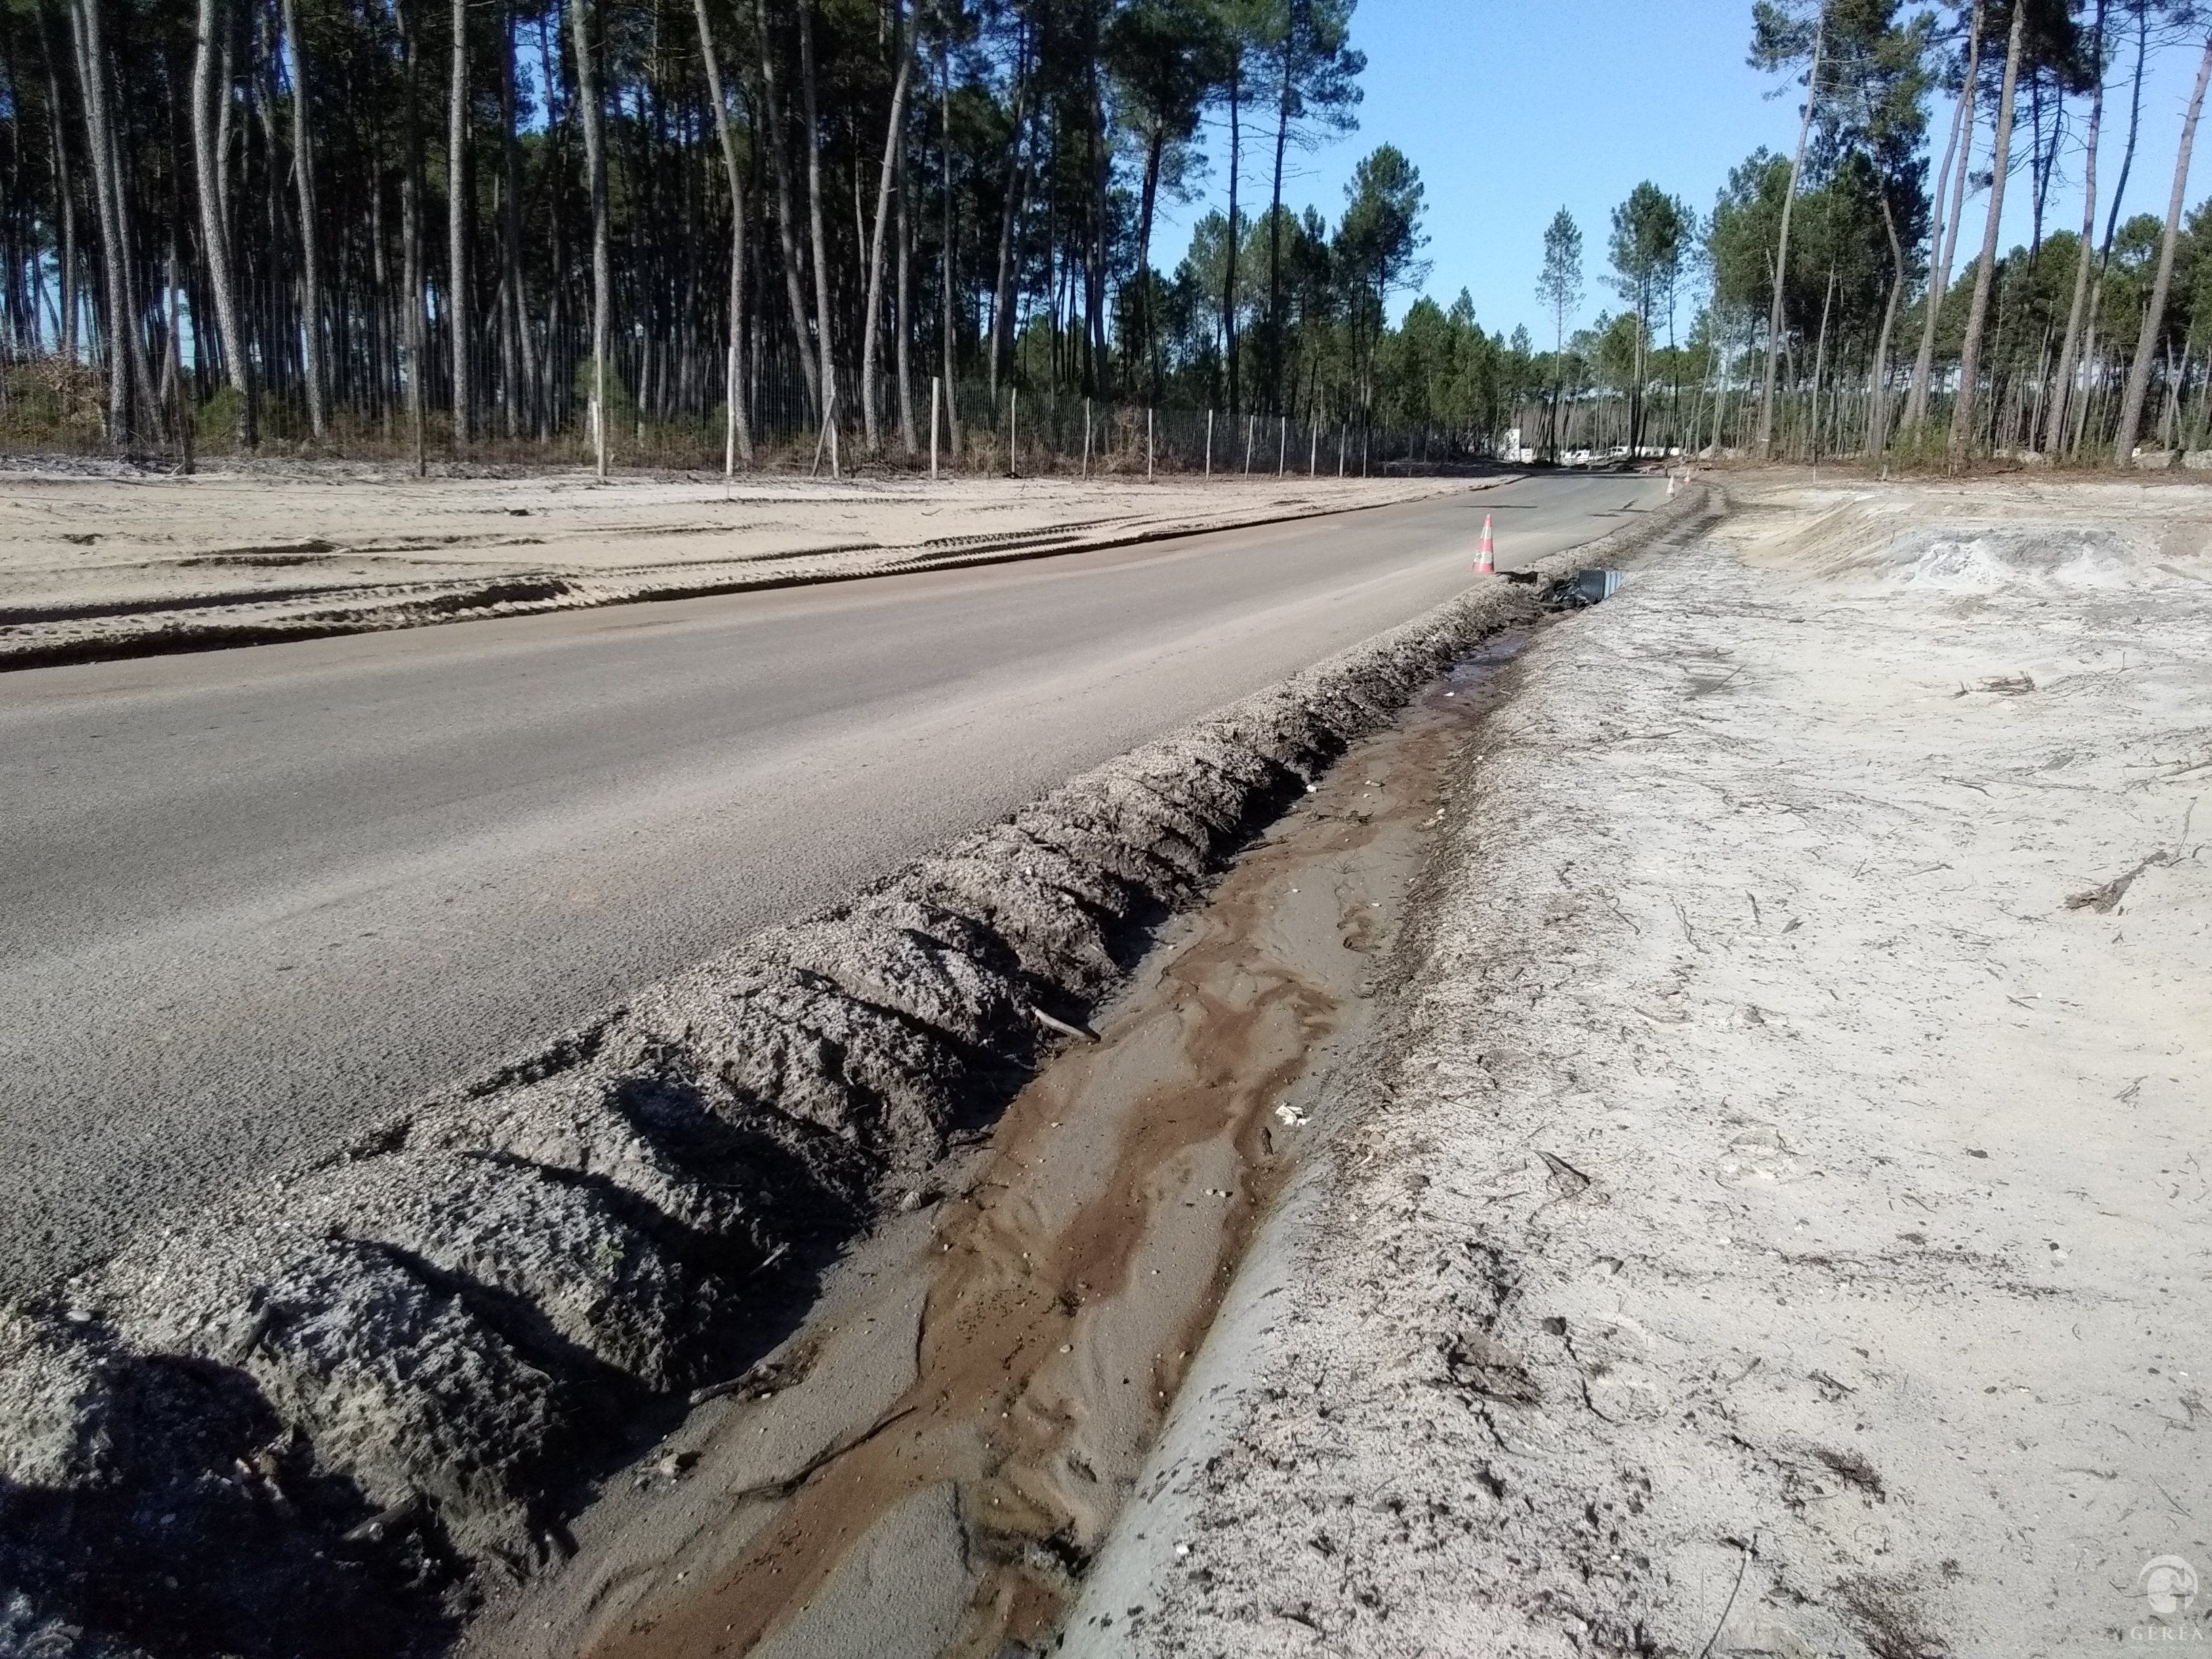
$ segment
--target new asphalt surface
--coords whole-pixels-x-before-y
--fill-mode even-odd
[[[167,1206],[209,1202],[270,1168],[326,1151],[375,1118],[583,1021],[629,992],[774,923],[822,906],[1096,763],[1425,611],[1463,589],[1486,511],[1507,568],[1615,529],[1663,496],[1656,479],[1551,477],[1414,503],[1016,564],[0,675],[0,1160],[11,1194],[0,1210],[0,1296],[36,1289],[97,1256]]]

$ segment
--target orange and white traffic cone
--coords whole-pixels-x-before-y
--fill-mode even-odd
[[[1492,533],[1492,514],[1486,514],[1474,570],[1477,574],[1496,574],[1495,553]]]

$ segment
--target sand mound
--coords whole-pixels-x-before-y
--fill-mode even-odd
[[[1920,595],[1978,597],[2118,593],[2208,580],[2205,501],[2197,491],[2164,490],[2148,514],[2137,491],[2124,501],[2115,490],[2080,489],[2062,501],[2023,489],[2015,502],[1985,490],[1967,513],[1955,491],[1936,487],[1879,498],[1833,490],[1796,491],[1772,532],[1751,536],[1745,552],[1753,562],[1793,570],[1849,595],[1870,597]]]
[[[1881,547],[1869,563],[1879,585],[1895,590],[1980,594],[2022,590],[2073,591],[2164,586],[2175,579],[2160,568],[2154,552],[2123,532],[2083,526],[2025,525],[1915,529]]]

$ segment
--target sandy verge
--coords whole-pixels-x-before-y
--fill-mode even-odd
[[[1819,488],[1748,489],[1722,532],[1643,560],[1615,599],[1542,635],[1464,761],[1420,969],[1373,1082],[1333,1102],[1337,1136],[1263,1234],[1067,1626],[1062,1651],[1085,1654],[1830,1654],[1905,1659],[2206,1640],[2212,1529],[2204,1108],[2212,1084],[2212,492],[2130,486]]]
[[[790,585],[1026,557],[1389,504],[1498,482],[1225,477],[1213,479],[895,479],[860,482],[594,480],[586,472],[507,478],[403,479],[350,469],[328,475],[209,472],[188,478],[130,478],[27,470],[0,471],[0,668]]]

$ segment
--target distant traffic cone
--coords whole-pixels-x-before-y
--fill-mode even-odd
[[[1486,513],[1474,572],[1479,574],[1496,574],[1492,515]]]

